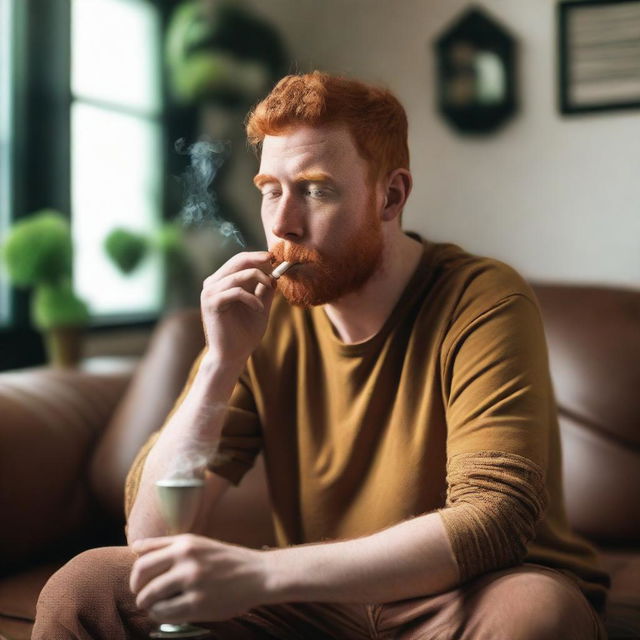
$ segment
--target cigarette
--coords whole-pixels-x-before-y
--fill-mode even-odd
[[[273,270],[271,274],[273,278],[278,279],[295,263],[284,261]]]

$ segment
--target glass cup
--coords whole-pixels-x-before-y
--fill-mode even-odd
[[[175,478],[156,481],[156,487],[159,510],[167,526],[169,535],[175,535],[188,532],[194,521],[198,511],[204,487],[204,480],[197,478]],[[210,636],[209,630],[189,624],[174,624],[162,623],[158,629],[150,633],[150,638],[205,638]]]

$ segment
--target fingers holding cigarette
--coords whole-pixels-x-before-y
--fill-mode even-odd
[[[233,257],[214,274],[205,279],[203,284],[205,287],[212,282],[219,281],[223,278],[237,273],[243,270],[254,268],[262,269],[270,263],[270,254],[266,252],[242,252]],[[267,277],[278,279],[293,266],[298,263],[294,262],[284,261],[277,265]]]
[[[239,286],[251,293],[255,292],[258,286],[262,285],[266,288],[273,288],[273,283],[271,277],[259,268],[249,268],[234,273],[224,277],[214,285],[216,289],[221,290],[229,289],[236,286]]]
[[[298,263],[287,261],[283,261],[268,274],[266,267],[272,259],[267,252],[244,252],[233,257],[214,274],[205,279],[200,302],[212,310],[223,311],[227,309],[234,303],[240,303],[257,311],[262,311],[265,304],[269,304],[275,288],[277,280],[293,266]]]
[[[222,312],[226,311],[234,304],[241,304],[257,312],[263,312],[266,308],[259,295],[250,293],[238,286],[224,291],[218,294],[216,298],[215,303],[211,305],[212,310]]]
[[[204,280],[200,299],[203,328],[208,349],[218,362],[244,363],[259,343],[267,327],[270,310],[276,291],[276,281],[271,275],[273,264],[273,257],[267,252],[244,252],[231,258],[213,274]]]
[[[239,302],[257,311],[262,311],[265,303],[269,297],[269,291],[273,292],[275,284],[270,276],[257,267],[251,267],[220,277],[219,272],[205,281],[201,295],[201,303],[212,310],[224,311],[234,302]]]

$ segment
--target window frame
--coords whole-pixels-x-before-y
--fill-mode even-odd
[[[13,143],[11,153],[11,185],[12,199],[9,214],[9,225],[42,208],[51,207],[67,214],[71,213],[71,105],[75,98],[71,91],[71,0],[31,0],[25,2],[13,0],[11,78],[13,113]],[[46,358],[42,337],[30,324],[30,293],[11,287],[9,295],[11,306],[8,325],[0,326],[0,370],[5,370],[43,364]],[[95,319],[88,328],[89,334],[120,330],[151,329],[158,320],[160,313],[121,314]],[[160,120],[163,152],[160,159],[162,176],[166,176],[167,159],[166,144],[167,127],[166,90],[164,74],[160,72],[161,92]],[[152,5],[159,13],[161,28],[159,36],[163,40],[170,8],[160,0],[142,0]],[[167,184],[165,178],[161,182],[161,218],[167,219]],[[39,153],[30,153],[35,148]]]
[[[3,156],[0,163],[3,169],[0,198],[0,230],[5,230],[11,223],[11,217],[13,197],[13,156],[15,145],[12,134],[7,141],[7,147],[2,150]],[[14,131],[14,117],[15,113],[13,84],[14,76],[13,68],[15,57],[14,47],[16,39],[11,37],[0,42],[4,55],[6,47],[7,58],[3,59],[2,63],[7,74],[6,83],[0,89],[3,94],[1,98],[3,105],[7,106],[8,112],[3,116],[9,131]],[[4,274],[3,281],[4,286],[0,293],[0,328],[10,325],[11,321],[10,313],[11,305],[10,301],[11,291],[10,284]],[[3,4],[3,33],[14,33],[15,0],[0,0]],[[7,303],[7,308],[3,310],[2,307]]]

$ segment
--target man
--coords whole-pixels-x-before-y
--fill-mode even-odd
[[[558,430],[540,316],[531,290],[513,270],[499,262],[474,256],[453,245],[437,244],[403,233],[399,220],[411,188],[405,112],[390,92],[317,72],[284,78],[250,116],[246,131],[262,157],[255,183],[262,193],[262,219],[270,252],[239,253],[204,282],[201,303],[207,347],[195,366],[187,388],[162,430],[138,456],[128,483],[128,549],[91,552],[53,579],[41,596],[34,638],[144,638],[154,619],[168,622],[207,621],[216,638],[336,638],[593,639],[606,637],[595,609],[603,609],[607,578],[595,565],[593,550],[569,532],[562,503]],[[201,535],[162,537],[163,525],[155,505],[154,482],[171,474],[176,459],[199,451],[207,457],[205,498],[192,531],[205,534],[223,490],[239,482],[261,448],[264,452],[279,548],[259,551],[225,544]],[[83,579],[88,563],[108,562],[100,586]],[[55,607],[62,591],[76,603],[72,612]],[[276,283],[270,271],[284,260],[292,265]]]

